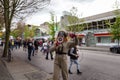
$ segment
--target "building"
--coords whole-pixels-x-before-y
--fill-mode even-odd
[[[40,39],[42,38],[47,39],[51,37],[47,34],[49,34],[49,30],[48,23],[46,22],[42,23],[44,24],[40,24],[40,26],[35,30],[35,34],[34,39]]]
[[[106,20],[110,22],[110,24],[113,24],[114,23],[116,19],[116,14],[115,16],[114,11],[109,11],[111,12],[107,12],[91,16],[87,17],[84,18],[84,22],[83,23],[79,23],[81,24],[85,23],[86,25],[85,27],[84,25],[84,30],[77,34],[79,38],[79,42],[82,43],[86,44],[87,43],[92,42],[90,43],[91,45],[94,44],[94,46],[109,46],[116,45],[117,43],[117,41],[112,39],[111,35],[112,36],[109,32],[109,28],[107,26],[105,20],[106,22]],[[66,14],[65,17],[62,17],[62,22],[65,21],[68,23],[66,20],[67,19],[63,19],[66,18]],[[87,35],[91,34],[92,32],[94,36],[92,36],[89,38],[88,37]],[[87,40],[87,39],[91,39],[88,41]],[[65,26],[70,25],[68,24]]]

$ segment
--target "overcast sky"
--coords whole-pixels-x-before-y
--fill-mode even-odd
[[[70,13],[70,10],[73,6],[77,8],[78,9],[77,14],[77,15],[81,17],[85,17],[93,15],[102,13],[107,12],[115,9],[113,8],[116,0],[51,0],[50,4],[41,11],[37,13],[32,16],[31,15],[28,19],[27,17],[26,23],[29,24],[38,25],[38,26],[43,23],[47,21],[49,22],[51,19],[50,12],[53,11],[55,12],[55,16],[56,15],[58,20],[56,21],[59,21],[60,20],[60,16],[62,16],[64,10],[65,11],[69,11]],[[120,3],[120,0],[118,0],[119,1]]]

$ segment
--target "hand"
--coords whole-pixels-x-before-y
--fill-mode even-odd
[[[80,55],[76,55],[77,59],[79,56]]]

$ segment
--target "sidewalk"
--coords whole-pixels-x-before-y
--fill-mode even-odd
[[[0,80],[13,80],[12,76],[11,75],[6,67],[2,61],[1,57],[0,59]]]
[[[51,80],[51,76],[47,73],[43,71],[38,69],[30,64],[20,59],[15,56],[16,57],[14,57],[12,62],[8,62],[5,60],[3,60],[9,72],[12,76],[14,80]],[[11,79],[3,79],[6,80],[13,80]],[[18,53],[15,54],[19,54],[19,50]],[[0,49],[1,51],[1,46]]]
[[[1,57],[0,57],[0,80],[13,80],[13,79],[7,68],[4,63]],[[0,48],[0,54],[1,52],[2,54],[2,50]],[[1,56],[1,54],[0,55]]]

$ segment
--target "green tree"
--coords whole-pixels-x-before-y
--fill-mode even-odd
[[[49,33],[52,37],[53,40],[55,36],[54,24],[53,23],[49,23],[49,29],[50,29]]]
[[[11,35],[16,38],[18,37],[22,37],[22,36],[24,32],[24,28],[25,24],[24,25],[23,21],[19,21],[17,24],[17,28],[12,30],[11,31]]]
[[[10,35],[11,35],[15,38],[17,38],[19,35],[19,30],[17,29],[13,29],[15,30],[12,30]]]
[[[55,28],[54,16],[54,12],[50,12],[51,20],[52,21],[48,23],[49,29],[50,29],[49,33],[52,37],[53,40],[55,36],[55,31],[56,33]]]
[[[34,26],[29,27],[27,24],[24,29],[24,38],[27,39],[28,37],[32,37],[31,38],[35,36],[35,33],[36,27]]]
[[[66,30],[69,31],[74,32],[78,32],[82,30],[83,30],[83,26],[86,24],[80,24],[80,22],[84,22],[84,19],[79,19],[77,15],[77,11],[78,11],[76,7],[72,7],[70,11],[70,14],[72,15],[68,15],[68,18],[69,26],[66,26]]]
[[[6,41],[2,57],[6,57],[7,55],[8,44],[9,40],[11,25],[13,18],[17,17],[18,18],[24,17],[23,18],[27,17],[27,16],[37,12],[39,11],[44,7],[50,3],[50,0],[0,0],[0,11],[3,15],[4,16],[5,30],[6,31],[5,34],[5,41]]]
[[[118,3],[120,3],[116,0],[115,5],[115,7],[116,11],[115,9],[114,13],[116,17],[116,18],[115,22],[112,24],[111,25],[109,21],[108,20],[106,24],[107,24],[110,29],[109,31],[112,35],[112,38],[115,40],[117,40],[119,46],[120,41],[119,43],[120,39],[120,12]]]

